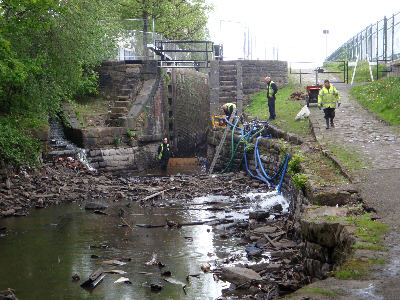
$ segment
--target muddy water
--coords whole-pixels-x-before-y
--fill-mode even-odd
[[[245,258],[243,248],[237,245],[239,241],[233,237],[228,239],[221,239],[213,227],[208,225],[186,226],[179,229],[136,227],[135,224],[165,224],[166,218],[181,223],[220,219],[235,219],[246,218],[247,210],[273,205],[280,201],[285,207],[285,200],[280,196],[267,197],[260,203],[258,194],[249,194],[254,200],[251,204],[241,205],[234,204],[234,199],[226,197],[205,197],[195,198],[191,204],[175,202],[166,203],[164,207],[141,207],[136,203],[131,203],[129,208],[122,202],[113,203],[105,202],[109,206],[107,210],[108,216],[94,214],[85,210],[79,204],[64,205],[33,211],[29,216],[22,218],[10,218],[0,220],[0,228],[8,227],[0,232],[0,290],[14,288],[19,299],[201,299],[216,299],[220,294],[226,283],[214,281],[212,273],[203,273],[200,268],[202,263],[221,260],[233,253],[242,253]],[[119,269],[128,272],[124,276],[129,278],[132,284],[114,283],[121,275],[108,274],[100,285],[90,292],[82,288],[78,285],[100,266],[104,269]],[[91,255],[116,259],[123,257],[132,258],[126,265],[115,267],[101,265],[102,259],[92,259]],[[161,278],[160,273],[167,270],[172,271],[172,277],[186,284],[186,296],[181,286],[166,282]],[[153,253],[157,253],[158,260],[167,265],[162,269],[144,264],[151,259]],[[121,220],[118,213],[122,206],[125,211],[125,219],[134,227],[121,227]],[[148,286],[152,283],[156,283],[164,286],[161,292],[153,293]],[[207,210],[212,202],[214,208],[217,201],[223,209],[216,211]],[[82,278],[79,282],[73,282],[71,276],[76,273]],[[200,274],[198,277],[191,277],[187,283],[186,276]],[[105,249],[94,248],[90,246],[105,246]]]

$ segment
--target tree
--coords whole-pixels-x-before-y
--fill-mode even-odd
[[[155,22],[155,31],[160,34],[169,39],[176,40],[202,40],[207,38],[207,14],[213,8],[209,5],[207,5],[205,0],[120,0],[120,14],[122,19],[135,18],[144,19],[142,28],[144,32],[149,31],[148,22],[154,18]]]
[[[113,25],[102,20],[115,17],[115,4],[108,0],[0,0],[0,64],[2,73],[0,75],[0,110],[7,112],[20,112],[43,113],[58,111],[60,102],[72,99],[75,95],[95,91],[97,84],[97,75],[92,69],[104,59],[111,56],[116,44]],[[6,77],[5,73],[12,75]]]

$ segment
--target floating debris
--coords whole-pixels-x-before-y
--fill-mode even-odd
[[[117,266],[121,266],[126,264],[127,263],[117,260],[105,260],[107,261],[103,261],[100,263],[104,264]]]

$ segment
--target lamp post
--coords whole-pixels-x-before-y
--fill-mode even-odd
[[[325,57],[326,60],[328,56],[327,55],[327,39],[329,32],[329,30],[323,30],[323,33],[326,37],[326,57],[325,55],[326,59]]]

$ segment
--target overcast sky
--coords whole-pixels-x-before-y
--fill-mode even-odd
[[[324,60],[326,49],[326,37],[323,33],[324,28],[330,31],[327,37],[327,49],[328,55],[349,39],[368,25],[400,11],[400,0],[362,1],[358,0],[314,1],[305,0],[299,1],[280,0],[276,1],[256,0],[206,0],[214,5],[214,11],[210,14],[209,23],[209,28],[212,40],[218,43],[224,43],[224,59],[235,59],[243,57],[244,36],[248,29],[253,40],[253,59],[275,59],[278,51],[280,60],[295,61],[314,61],[319,62]]]

